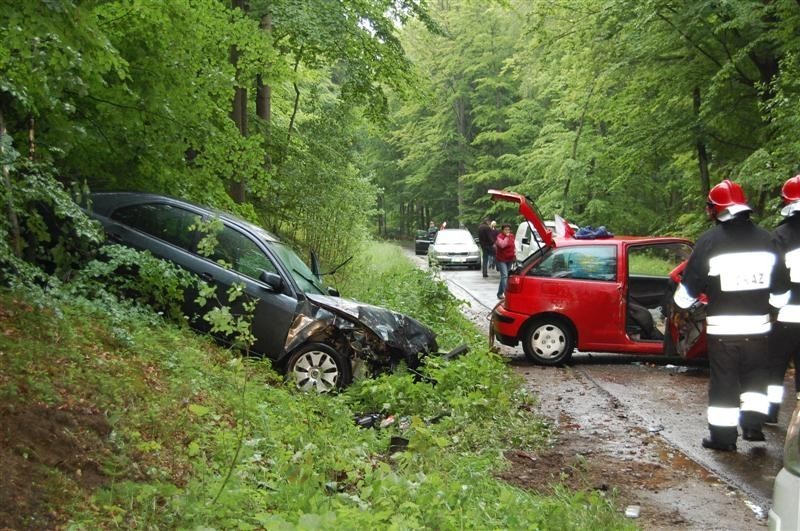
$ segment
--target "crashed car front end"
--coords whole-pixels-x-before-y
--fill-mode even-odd
[[[420,364],[421,358],[438,350],[435,333],[417,320],[403,314],[383,308],[336,297],[307,294],[307,301],[302,303],[288,333],[286,341],[286,351],[289,352],[308,342],[323,342],[350,356],[353,366],[353,374],[371,376],[394,370],[403,361],[410,369],[416,369]]]

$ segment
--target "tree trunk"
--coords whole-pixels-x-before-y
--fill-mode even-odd
[[[247,105],[247,91],[245,87],[239,85],[242,81],[239,79],[240,73],[238,66],[239,51],[235,45],[230,48],[230,62],[236,69],[236,84],[232,104],[231,118],[235,123],[241,135],[248,136]],[[240,203],[245,202],[245,185],[243,176],[234,177],[229,188],[229,194],[235,202]],[[246,12],[246,4],[245,0],[232,0],[232,9],[238,8]]]
[[[696,147],[698,162],[701,191],[703,197],[707,197],[710,190],[709,165],[709,159],[703,137],[703,129],[700,120],[701,102],[700,87],[695,87],[693,91],[693,107],[696,123],[695,127]]]
[[[458,163],[457,186],[457,198],[458,226],[463,228],[464,210],[464,201],[465,187],[463,181],[463,177],[466,173],[466,165],[465,160],[470,140],[468,137],[468,120],[465,101],[463,97],[458,97],[454,105],[456,117],[457,128],[459,135],[460,154]]]
[[[585,100],[581,115],[572,145],[571,154],[571,159],[576,162],[577,159],[577,153],[581,136],[589,106],[597,81],[597,75],[593,80]],[[571,183],[571,179],[569,175],[567,175],[565,185],[563,191],[562,210],[566,215],[569,211],[568,206],[573,203],[569,200],[569,191]]]
[[[287,151],[295,120],[299,107],[300,91],[295,77],[293,84],[295,95],[292,112],[287,133]],[[302,45],[296,56],[293,70],[296,77],[296,75],[302,58],[303,48]]]
[[[28,134],[28,157],[30,161],[33,161],[34,159],[36,149],[35,138],[35,119],[33,115],[29,115],[28,120],[29,125]]]
[[[12,193],[12,189],[9,166],[3,162],[1,171],[3,182],[5,189],[6,204],[9,222],[11,227],[12,247],[14,253],[17,258],[22,257],[21,235],[18,218],[13,207]],[[6,156],[4,138],[6,135],[6,130],[2,108],[0,108],[0,160],[5,160]]]
[[[256,102],[256,115],[263,120],[265,129],[264,135],[265,137],[265,157],[264,166],[266,170],[270,170],[272,163],[268,148],[270,144],[271,110],[271,87],[263,83],[262,75],[258,74],[256,82],[257,87]],[[271,21],[271,15],[265,14],[261,19],[260,28],[270,34],[272,28]]]

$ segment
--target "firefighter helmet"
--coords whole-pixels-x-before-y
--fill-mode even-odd
[[[707,204],[709,212],[719,221],[727,221],[740,212],[752,210],[747,204],[744,192],[740,185],[729,180],[725,179],[710,190]]]
[[[800,211],[800,175],[796,175],[785,182],[781,191],[781,196],[783,199],[785,205],[781,211],[782,216],[788,216]]]
[[[781,195],[786,205],[800,200],[800,175],[796,175],[785,182],[782,188]]]

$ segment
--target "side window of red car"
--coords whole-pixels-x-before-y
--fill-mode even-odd
[[[593,246],[573,246],[555,249],[543,260],[531,269],[529,274],[535,276],[558,278],[570,278],[575,279],[612,281],[616,279],[617,263],[616,246],[611,245]]]
[[[575,248],[575,252],[569,258],[568,266],[572,274],[572,278],[580,279],[612,281],[616,279],[617,262],[616,251],[616,246],[588,246],[586,247]]]
[[[163,203],[149,203],[122,207],[114,211],[110,217],[115,220],[187,250],[192,250],[196,234],[189,228],[199,216],[195,213]]]

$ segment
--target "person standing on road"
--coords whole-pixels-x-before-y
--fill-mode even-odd
[[[495,242],[495,257],[497,268],[500,273],[500,280],[498,288],[497,297],[500,299],[504,298],[505,289],[507,285],[508,273],[515,259],[515,238],[511,231],[511,226],[508,224],[502,224],[500,233],[497,236]]]
[[[495,220],[490,221],[492,248],[492,254],[490,255],[489,268],[492,269],[497,269],[496,262],[494,243],[499,233],[497,229],[497,224]]]
[[[488,267],[491,257],[494,253],[494,237],[489,218],[484,218],[478,228],[478,238],[482,253],[482,275],[484,278],[488,277]]]
[[[680,308],[689,309],[703,292],[707,295],[706,320],[710,372],[707,414],[710,435],[702,440],[702,447],[724,451],[735,451],[738,434],[737,426],[741,425],[743,439],[749,441],[764,441],[762,426],[768,411],[767,394],[771,291],[786,281],[779,276],[778,257],[771,235],[750,221],[750,210],[743,189],[737,184],[725,179],[709,191],[706,212],[717,224],[700,236],[689,259],[681,281],[674,295],[674,301]]]
[[[770,404],[766,423],[777,423],[780,406],[783,400],[784,389],[783,380],[790,359],[794,361],[795,373],[795,392],[800,392],[800,174],[787,180],[782,187],[781,195],[785,205],[780,212],[785,217],[772,234],[780,256],[790,275],[790,290],[785,295],[785,305],[780,308],[770,339],[770,354],[771,358],[770,377],[767,393]]]
[[[435,222],[431,220],[428,227],[426,231],[426,233],[428,240],[433,241],[438,231]]]

